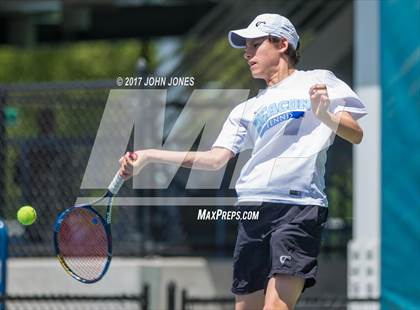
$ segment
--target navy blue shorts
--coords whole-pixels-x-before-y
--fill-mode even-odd
[[[317,272],[317,257],[320,251],[321,239],[321,234],[328,215],[328,208],[312,205],[305,206],[301,205],[290,205],[264,202],[260,206],[240,205],[236,208],[242,211],[248,210],[259,211],[259,220],[243,220],[238,223],[238,234],[234,254],[233,279],[232,292],[237,295],[248,294],[260,290],[265,289],[269,279],[277,274],[291,275],[305,279],[304,289],[314,285]]]

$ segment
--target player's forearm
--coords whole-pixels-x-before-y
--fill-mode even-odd
[[[363,137],[363,131],[356,121],[351,118],[347,117],[344,115],[339,113],[335,114],[328,112],[328,115],[322,118],[321,121],[333,130],[337,135],[353,144],[358,144],[362,141]]]
[[[194,168],[205,170],[216,170],[220,168],[220,166],[216,158],[214,158],[210,152],[188,152],[172,151],[153,149],[150,149],[142,151],[146,157],[148,163],[160,163],[167,164],[180,165],[184,167],[191,168],[194,164]]]

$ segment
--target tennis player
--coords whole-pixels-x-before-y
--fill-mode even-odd
[[[229,31],[229,42],[235,48],[242,48],[253,78],[266,80],[267,88],[254,97],[238,105],[232,110],[211,150],[204,152],[177,152],[151,149],[137,151],[138,159],[134,162],[127,153],[120,159],[121,174],[126,178],[132,177],[133,168],[139,170],[149,163],[181,164],[185,166],[209,170],[218,170],[243,149],[252,148],[251,158],[244,166],[236,185],[239,210],[260,210],[259,220],[240,221],[234,255],[232,292],[236,295],[236,310],[275,309],[293,309],[303,290],[314,285],[317,271],[317,257],[320,251],[321,233],[328,215],[327,200],[324,190],[324,177],[327,148],[336,134],[353,144],[361,143],[364,134],[356,120],[366,114],[365,107],[357,95],[342,81],[326,70],[299,71],[295,67],[299,59],[299,37],[292,23],[285,17],[275,14],[263,14],[256,17],[247,28]]]

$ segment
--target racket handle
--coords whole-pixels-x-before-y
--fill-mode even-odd
[[[124,182],[125,181],[123,177],[121,176],[120,176],[119,172],[117,172],[112,181],[108,187],[109,192],[113,193],[112,194],[112,195],[116,195],[120,189]]]
[[[125,179],[121,176],[120,176],[119,172],[117,172],[112,181],[108,187],[109,192],[113,193],[112,194],[112,195],[116,195],[125,181]],[[132,160],[136,160],[137,158],[137,154],[134,152],[130,152],[130,157]]]

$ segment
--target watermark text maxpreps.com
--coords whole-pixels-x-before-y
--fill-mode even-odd
[[[204,209],[199,209],[198,212],[197,216],[197,220],[258,220],[259,216],[259,211],[238,211],[232,210],[228,211],[221,209],[212,210]]]

